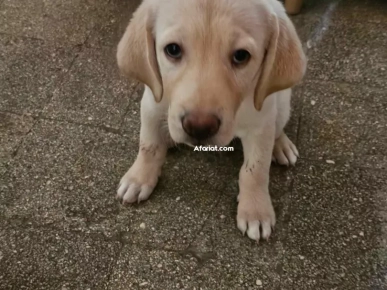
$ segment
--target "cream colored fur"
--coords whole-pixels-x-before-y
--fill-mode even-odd
[[[281,3],[276,0],[246,0],[242,1],[226,0],[144,0],[134,15],[118,47],[117,57],[119,66],[125,75],[143,82],[146,86],[141,105],[141,122],[140,147],[137,159],[121,180],[117,197],[125,203],[139,202],[148,198],[156,185],[169,146],[174,143],[184,143],[192,145],[181,124],[181,117],[184,112],[194,110],[216,114],[222,121],[219,132],[206,143],[225,147],[234,137],[239,137],[243,145],[245,160],[239,175],[240,186],[237,225],[240,230],[253,240],[268,239],[275,224],[275,215],[268,190],[270,165],[273,157],[279,164],[294,165],[298,155],[297,149],[282,130],[289,119],[291,88],[302,79],[306,66],[306,60],[297,34]],[[231,56],[238,48],[250,51],[251,58],[247,64],[241,67],[231,65]],[[178,43],[183,49],[182,59],[177,62],[165,56],[164,47],[171,43]]]

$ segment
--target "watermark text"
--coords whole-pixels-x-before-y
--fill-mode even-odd
[[[211,145],[206,146],[200,145],[201,146],[196,146],[194,147],[194,151],[203,151],[208,152],[206,151],[219,152],[232,152],[234,151],[234,147],[223,147],[215,145],[213,146],[209,146]]]

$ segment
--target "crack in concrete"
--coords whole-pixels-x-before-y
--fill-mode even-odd
[[[334,11],[341,0],[339,0],[329,4],[323,15],[319,24],[312,33],[310,38],[309,39],[306,44],[307,49],[309,49],[319,44],[321,41],[324,35],[328,29],[329,28],[331,19]]]

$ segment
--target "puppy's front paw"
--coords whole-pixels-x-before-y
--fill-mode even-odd
[[[237,225],[240,231],[244,234],[247,232],[248,237],[258,242],[261,238],[266,240],[270,237],[271,233],[276,221],[275,214],[269,194],[265,192],[261,193],[255,193],[245,194],[241,193],[239,196],[239,200],[237,216]]]
[[[273,151],[273,161],[278,163],[281,165],[285,165],[287,166],[292,165],[294,166],[299,156],[298,150],[291,140],[289,139],[285,133],[282,133],[280,137],[275,141],[275,143]]]
[[[117,198],[124,204],[139,202],[148,199],[156,185],[159,177],[161,173],[161,166],[156,166],[156,164],[151,164],[137,159],[133,165],[121,179],[117,193]]]

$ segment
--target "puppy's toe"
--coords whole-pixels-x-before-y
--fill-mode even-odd
[[[249,238],[254,240],[259,241],[260,237],[260,222],[256,220],[248,223],[248,227],[247,234]]]
[[[116,196],[117,201],[118,200],[122,200],[129,186],[129,184],[123,183],[121,182],[119,185]]]
[[[153,187],[147,185],[143,185],[141,188],[141,190],[139,194],[137,199],[139,203],[140,202],[146,200],[147,200],[153,191]]]
[[[128,187],[128,188],[124,195],[122,200],[123,204],[128,204],[136,202],[139,194],[141,190],[141,186],[137,184],[133,183]]]
[[[247,221],[243,218],[241,218],[237,217],[237,225],[238,229],[242,232],[243,235],[245,235],[247,228]]]
[[[266,240],[268,240],[272,232],[272,227],[271,222],[270,222],[266,220],[267,221],[263,221],[261,225],[262,234],[261,237]]]

